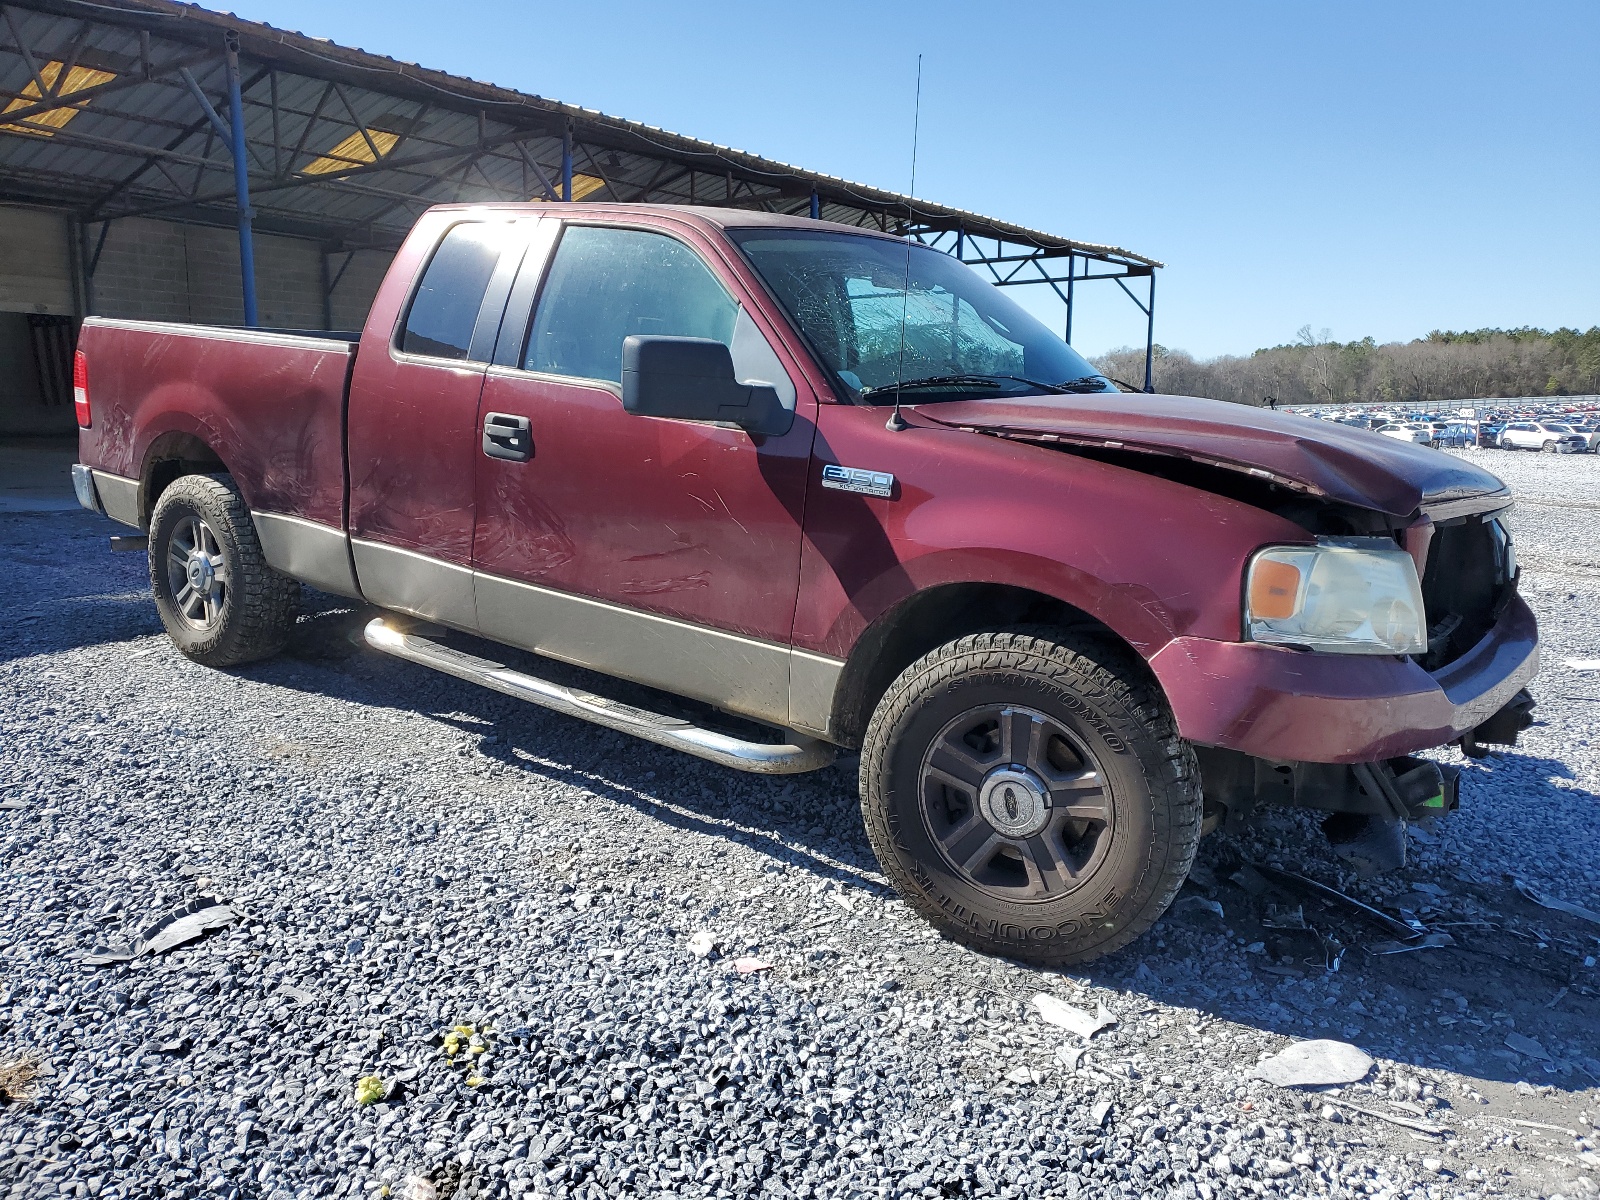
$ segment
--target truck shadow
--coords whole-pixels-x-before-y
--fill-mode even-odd
[[[1559,821],[1570,806],[1593,806],[1600,798],[1572,784],[1565,764],[1512,751],[1468,768],[1462,812],[1443,821],[1409,867],[1354,891],[1391,913],[1408,906],[1431,928],[1450,933],[1457,945],[1391,956],[1372,952],[1387,936],[1352,912],[1263,884],[1245,868],[1268,863],[1339,887],[1349,881],[1308,813],[1268,810],[1255,825],[1206,838],[1184,894],[1152,931],[1131,946],[1072,974],[1094,983],[1280,1036],[1339,1038],[1399,1062],[1506,1082],[1524,1080],[1566,1088],[1600,1085],[1596,969],[1584,963],[1600,953],[1600,927],[1540,906],[1517,891],[1509,877],[1528,870],[1514,826],[1518,820]],[[566,784],[684,831],[728,840],[822,880],[888,897],[859,818],[852,764],[790,778],[746,775],[573,720],[414,666],[363,651],[355,640],[372,611],[309,592],[307,608],[287,655],[237,672],[268,684],[421,715],[472,734],[475,753],[499,770]],[[115,555],[107,596],[70,598],[41,574],[28,576],[0,604],[17,630],[0,644],[0,658],[44,654],[125,641],[160,631],[141,586],[142,559]],[[1028,970],[1022,986],[1048,991],[1060,981],[1051,971]],[[880,930],[866,923],[850,934],[869,950],[882,950]],[[1328,970],[1325,946],[1334,940],[1345,948],[1337,971]],[[61,614],[18,626],[17,620],[61,602]],[[0,555],[18,562],[17,546],[0,535]],[[1312,933],[1284,931],[1295,911]],[[949,972],[949,954],[936,946],[936,972]],[[1565,896],[1584,903],[1584,883],[1575,882]]]
[[[1517,889],[1517,875],[1530,873],[1513,836],[1502,841],[1503,854],[1486,856],[1476,825],[1492,822],[1489,792],[1497,774],[1516,769],[1519,804],[1555,820],[1563,806],[1596,804],[1592,793],[1548,782],[1568,776],[1563,763],[1510,752],[1468,769],[1462,812],[1443,820],[1412,843],[1408,866],[1365,883],[1356,881],[1332,853],[1310,813],[1269,810],[1256,826],[1207,838],[1180,898],[1147,937],[1085,970],[1092,981],[1142,991],[1156,1000],[1294,1038],[1335,1038],[1401,1062],[1510,1083],[1521,1081],[1575,1089],[1600,1085],[1600,1002],[1597,997],[1600,926],[1540,905]],[[1396,936],[1350,905],[1321,902],[1306,889],[1267,880],[1252,866],[1267,864],[1328,884],[1391,915],[1407,915],[1452,938],[1454,945],[1390,954]]]

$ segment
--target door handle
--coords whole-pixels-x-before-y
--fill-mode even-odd
[[[510,414],[490,412],[486,415],[483,427],[482,446],[485,456],[510,461],[529,461],[533,454],[533,448],[529,418]]]

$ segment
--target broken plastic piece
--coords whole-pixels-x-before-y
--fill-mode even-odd
[[[1099,1101],[1092,1106],[1090,1112],[1091,1125],[1096,1128],[1104,1127],[1109,1117],[1113,1106],[1111,1101]]]
[[[1225,920],[1225,912],[1220,902],[1195,894],[1182,896],[1172,907],[1173,914],[1180,917],[1184,916],[1203,917],[1208,914],[1213,915],[1219,920]]]
[[[1117,1025],[1117,1020],[1102,1004],[1098,1005],[1098,1012],[1093,1015],[1044,993],[1037,993],[1032,998],[1031,1003],[1047,1023],[1063,1028],[1088,1040],[1101,1030]]]
[[[1435,932],[1400,940],[1388,940],[1372,944],[1366,947],[1369,952],[1376,955],[1390,955],[1431,948],[1444,948],[1456,946],[1454,938],[1446,932]]]
[[[1562,912],[1600,926],[1600,913],[1573,903],[1551,897],[1519,879],[1513,879],[1514,887],[1523,897],[1540,906],[1549,910]]]
[[[1513,1050],[1526,1056],[1546,1060],[1550,1058],[1548,1051],[1536,1040],[1526,1035],[1514,1031],[1507,1034],[1504,1040],[1506,1045]]]
[[[746,975],[772,969],[773,963],[758,958],[746,956],[735,959],[734,965],[739,974]]]
[[[688,950],[697,958],[704,959],[710,955],[714,947],[714,940],[709,932],[702,930],[693,934],[688,941]]]
[[[222,927],[234,921],[238,916],[231,907],[213,897],[202,897],[175,910],[145,929],[136,945],[136,954],[160,954],[197,939],[210,930]]]
[[[10,811],[23,809],[29,806],[25,801],[13,799],[0,800],[0,811]]]
[[[1005,1077],[1010,1082],[1023,1085],[1037,1084],[1043,1076],[1036,1070],[1024,1065],[1019,1065],[1007,1073]]]
[[[355,1092],[355,1100],[357,1104],[365,1106],[378,1102],[386,1097],[389,1089],[382,1079],[376,1076],[366,1076],[357,1081]]]
[[[1326,1038],[1295,1043],[1262,1061],[1250,1072],[1250,1076],[1283,1087],[1344,1085],[1364,1079],[1372,1068],[1374,1060],[1355,1045]]]

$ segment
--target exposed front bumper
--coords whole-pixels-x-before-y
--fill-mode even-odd
[[[1540,657],[1535,617],[1520,596],[1515,596],[1492,630],[1470,652],[1431,675],[1409,660],[1384,656],[1340,655],[1299,651],[1255,643],[1233,643],[1186,637],[1176,638],[1149,660],[1175,713],[1180,733],[1190,741],[1275,760],[1353,764],[1397,757],[1449,743],[1493,716],[1536,674]]]

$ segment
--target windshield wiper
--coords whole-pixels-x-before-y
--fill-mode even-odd
[[[952,374],[908,380],[898,383],[873,386],[862,388],[858,393],[862,398],[892,392],[946,386],[997,389],[1001,386],[996,380],[1003,377]]]
[[[998,390],[1001,386],[1000,381],[1010,381],[1053,394],[1068,394],[1103,391],[1104,378],[1096,375],[1078,377],[1059,384],[1054,384],[1008,374],[953,374],[909,380],[898,384],[879,385],[861,389],[859,395],[864,398],[885,393],[935,387],[979,387]]]

